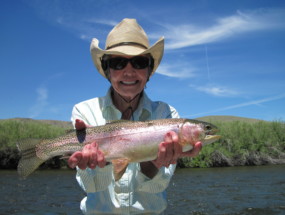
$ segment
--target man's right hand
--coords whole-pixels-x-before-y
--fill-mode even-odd
[[[98,165],[101,169],[102,168],[106,166],[106,161],[104,155],[104,154],[99,148],[97,143],[95,142],[91,142],[93,143],[87,144],[83,147],[82,151],[78,151],[74,152],[68,160],[68,164],[71,168],[75,168],[77,166],[81,169],[85,169],[88,167],[92,169],[95,169]]]
[[[68,160],[68,163],[69,167],[74,168],[77,166],[81,169],[85,169],[88,167],[92,169],[94,169],[98,166],[101,168],[105,167],[106,165],[104,154],[99,148],[97,143],[96,142],[92,142],[92,143],[87,144],[83,147],[82,151],[77,151],[72,154]],[[76,121],[75,126],[76,130],[81,130],[91,126],[85,124],[83,120],[76,119]]]

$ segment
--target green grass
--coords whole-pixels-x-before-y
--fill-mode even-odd
[[[0,150],[2,150],[6,148],[15,148],[18,141],[29,139],[43,139],[52,138],[60,135],[65,133],[66,128],[67,127],[54,125],[40,121],[28,119],[12,119],[8,120],[0,120]]]
[[[58,121],[47,121],[27,119],[10,119],[8,120],[0,120],[0,169],[13,169],[17,168],[18,162],[20,158],[20,154],[16,146],[17,142],[25,141],[31,139],[45,139],[52,138],[56,137],[65,133],[66,129],[72,128],[71,123],[64,122]],[[67,166],[65,160],[61,160],[57,157],[56,157],[44,163],[41,167],[44,168],[59,168],[63,166]]]

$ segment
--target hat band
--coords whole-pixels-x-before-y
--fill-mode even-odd
[[[115,44],[111,46],[109,46],[105,49],[107,50],[115,47],[126,45],[134,45],[142,47],[146,49],[149,49],[147,47],[139,43],[133,42],[123,42],[121,43]]]

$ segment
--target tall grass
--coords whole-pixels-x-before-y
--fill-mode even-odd
[[[0,150],[2,149],[11,148],[15,148],[17,142],[22,140],[29,139],[44,139],[51,138],[64,134],[65,130],[64,128],[59,127],[33,120],[29,121],[9,120],[1,120],[0,123]]]
[[[60,135],[66,133],[64,128],[52,125],[38,121],[32,120],[0,120],[0,169],[16,169],[17,165],[20,158],[20,154],[16,146],[17,142],[24,141],[30,139],[46,139],[56,137]],[[59,158],[55,158],[43,164],[43,167],[59,168],[62,164],[62,161],[59,160]]]

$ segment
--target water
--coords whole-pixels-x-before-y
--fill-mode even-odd
[[[167,214],[181,214],[181,208],[184,210],[182,214],[197,215],[210,215],[214,214],[221,215],[223,214],[228,215],[285,215],[285,165],[279,166],[242,167],[220,168],[194,169],[185,169],[181,170],[174,176],[172,184],[168,190],[169,204]]]
[[[184,215],[285,215],[285,165],[275,166],[247,167],[219,168],[195,169],[178,169],[168,189],[168,208],[166,214]],[[0,214],[35,215],[66,215],[81,214],[79,207],[80,201],[84,196],[75,179],[75,171],[69,171],[59,170],[57,171],[38,171],[30,176],[27,180],[19,180],[16,171],[0,171]]]

